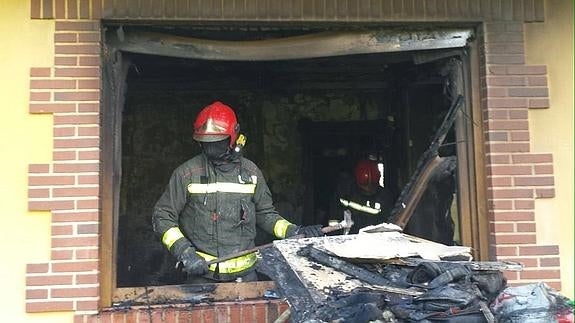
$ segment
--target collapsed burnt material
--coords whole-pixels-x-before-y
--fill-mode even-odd
[[[494,322],[494,318],[488,306],[507,285],[501,271],[493,270],[473,270],[474,266],[468,266],[461,262],[437,261],[419,261],[416,266],[407,266],[388,264],[383,261],[376,264],[352,263],[344,258],[337,257],[317,249],[311,244],[305,244],[299,250],[296,255],[311,260],[307,267],[330,267],[336,271],[345,273],[349,278],[361,281],[362,285],[350,291],[345,291],[336,284],[320,291],[328,295],[323,301],[314,303],[311,307],[307,306],[305,315],[298,313],[298,308],[292,308],[292,315],[309,320],[348,322],[366,322],[376,320],[387,322],[410,321],[433,322],[437,320],[450,318],[462,320],[466,322]],[[303,281],[299,286],[310,289],[310,295],[314,295],[314,286]],[[284,289],[283,294],[291,304],[290,290]],[[285,282],[276,281],[279,286],[286,285]]]

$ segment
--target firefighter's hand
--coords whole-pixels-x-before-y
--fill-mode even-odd
[[[203,258],[196,254],[194,248],[188,247],[182,254],[180,257],[180,261],[181,261],[184,267],[184,271],[190,275],[200,276],[207,273],[209,269],[207,263]]]
[[[295,235],[300,235],[300,234],[307,238],[312,237],[320,237],[325,235],[323,231],[321,230],[322,226],[320,225],[313,225],[309,226],[299,226],[296,231]]]

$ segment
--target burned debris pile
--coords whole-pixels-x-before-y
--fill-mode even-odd
[[[559,317],[572,316],[572,309],[567,303],[567,299],[559,295],[542,283],[508,288],[503,274],[505,270],[522,271],[522,265],[510,262],[471,262],[467,247],[451,247],[409,236],[399,232],[376,232],[353,235],[278,241],[272,247],[261,251],[262,256],[259,267],[276,282],[277,291],[290,305],[290,322],[522,322],[528,319],[532,322],[559,322]]]

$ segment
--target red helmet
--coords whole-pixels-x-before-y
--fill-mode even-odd
[[[356,165],[354,171],[356,182],[358,186],[365,189],[373,187],[379,184],[380,177],[381,175],[376,161],[365,159],[367,160],[360,160]]]
[[[228,106],[218,101],[216,101],[211,104],[203,108],[198,115],[194,123],[194,132],[193,136],[194,140],[201,142],[212,142],[224,140],[229,137],[230,139],[230,147],[234,144],[238,136],[239,128],[236,117],[235,112]]]

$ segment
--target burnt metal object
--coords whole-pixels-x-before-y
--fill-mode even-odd
[[[406,289],[401,286],[396,285],[393,281],[389,280],[377,273],[375,273],[356,265],[343,260],[337,257],[330,255],[311,246],[306,246],[299,251],[298,255],[307,257],[323,265],[331,267],[350,276],[359,280],[373,285],[373,289],[385,292],[413,296],[417,296],[421,294],[421,291],[414,289]]]
[[[312,317],[316,310],[318,305],[314,300],[309,291],[292,269],[278,249],[274,247],[270,247],[260,251],[262,257],[257,264],[256,270],[268,276],[275,281],[277,293],[285,297],[290,307],[290,320],[293,322],[301,322]]]
[[[415,210],[426,188],[428,182],[434,170],[442,164],[444,158],[438,156],[438,152],[439,148],[445,139],[456,118],[458,110],[463,102],[463,96],[459,95],[454,101],[446,114],[440,127],[437,131],[427,150],[424,152],[420,158],[415,171],[408,182],[403,189],[391,212],[390,218],[390,222],[404,228]]]
[[[247,61],[259,61],[301,59],[323,57],[360,54],[423,50],[464,47],[472,35],[469,30],[451,29],[443,29],[410,31],[389,29],[382,30],[362,31],[321,32],[305,35],[260,40],[238,41],[227,41],[178,36],[165,33],[143,31],[135,29],[121,28],[115,31],[111,30],[106,37],[110,45],[122,51],[136,53],[195,59]]]

